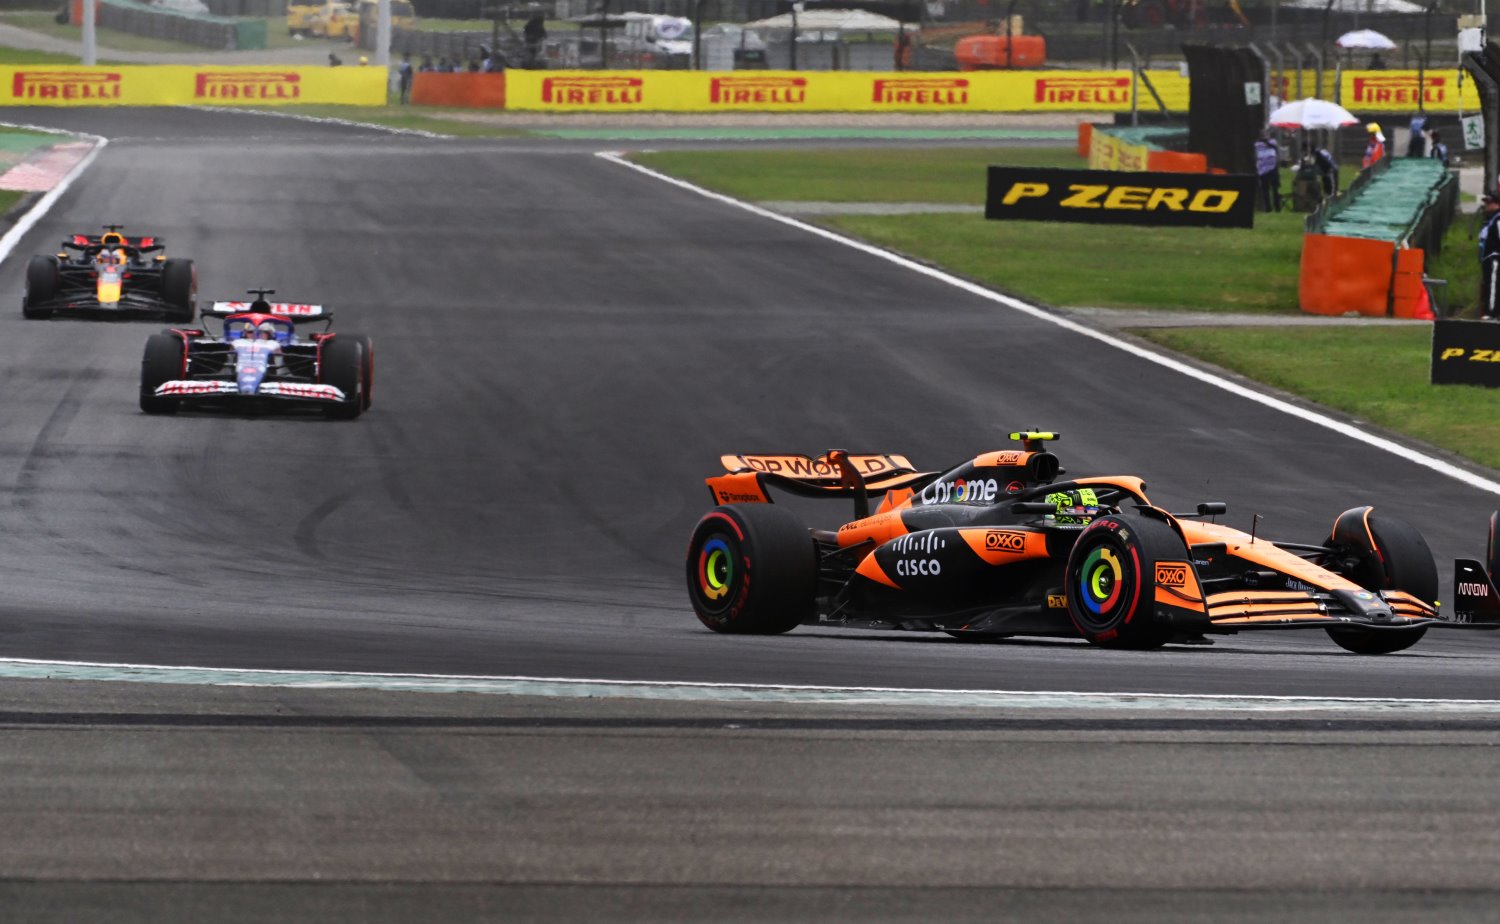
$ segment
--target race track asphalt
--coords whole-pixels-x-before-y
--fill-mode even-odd
[[[1244,635],[1151,653],[1107,652],[1066,640],[967,645],[939,636],[800,629],[777,639],[720,638],[696,624],[682,588],[682,554],[721,452],[853,449],[899,452],[934,468],[998,447],[1015,427],[1055,427],[1068,471],[1139,473],[1167,508],[1226,500],[1230,523],[1279,538],[1319,542],[1340,510],[1370,502],[1420,526],[1440,560],[1480,555],[1493,495],[871,256],[679,189],[591,155],[587,143],[439,140],[241,114],[171,110],[119,112],[29,110],[9,119],[97,132],[112,142],[0,268],[13,310],[0,312],[0,575],[0,654],[5,657],[239,668],[931,688],[1475,699],[1500,699],[1500,638],[1480,633],[1434,633],[1409,653],[1375,660],[1346,654],[1320,633]],[[171,252],[196,259],[202,299],[235,297],[254,285],[334,308],[338,330],[368,332],[378,345],[374,409],[358,422],[196,415],[145,417],[135,405],[140,349],[155,325],[24,321],[18,309],[26,256],[107,221],[166,237]],[[1436,751],[1420,760],[1397,747],[1399,773],[1327,796],[1366,827],[1415,832],[1427,813],[1497,812],[1483,791],[1448,789],[1445,803],[1398,800],[1427,768],[1477,780],[1475,751]],[[147,852],[109,868],[70,809],[75,795],[36,785],[6,800],[44,832],[71,831],[56,867],[0,870],[27,881],[149,880],[168,858]],[[1149,830],[1192,829],[1204,790],[1185,790],[1178,817],[1153,814],[1175,797],[1158,759],[1104,751],[1143,786],[1120,805]],[[776,864],[827,854],[827,842],[790,833],[800,852],[779,855],[769,842],[740,879],[707,865],[693,884],[846,884],[859,878],[845,856],[827,878],[799,879]],[[1289,914],[1276,889],[1297,887],[1352,920],[1372,883],[1366,874],[1314,882],[1288,874],[1259,876],[1249,906]],[[445,761],[474,772],[492,757],[418,735],[383,751],[446,799]],[[1493,843],[1443,826],[1434,835],[1471,873],[1442,880],[1464,901],[1494,893]],[[55,743],[10,768],[45,778],[73,767],[103,786],[117,753],[71,740],[84,754]],[[127,749],[147,746],[83,702],[27,690],[0,725],[15,731],[37,696]],[[931,788],[902,786],[929,757],[916,733],[902,735],[876,791],[894,801]],[[1276,792],[1298,787],[1300,761],[1287,759],[1223,827],[1252,825]],[[937,800],[902,844],[962,854],[964,843],[942,839],[955,805]],[[731,809],[740,825],[793,823],[769,786]],[[357,856],[330,875],[425,882],[447,866],[361,867]],[[321,855],[315,802],[282,833],[290,857]],[[710,764],[690,789],[710,818],[723,796],[710,784],[732,753],[709,741]],[[1156,869],[1150,888],[1233,889],[1235,874],[1178,877]],[[1000,880],[975,872],[974,884],[1047,891],[1067,888],[1012,865]],[[649,749],[626,760],[631,793],[682,782],[652,772]],[[229,791],[275,802],[252,765],[223,770]],[[833,758],[841,744],[821,740],[803,754],[755,753],[755,766]],[[615,867],[559,867],[566,882],[629,884]],[[1112,866],[1095,881],[1103,907],[1140,879]],[[955,757],[941,786],[983,771],[993,751]],[[172,882],[234,878],[234,851]],[[1048,849],[1132,850],[1124,837],[1053,841]],[[1023,839],[1039,831],[992,820],[987,837]],[[854,815],[801,817],[808,831],[857,823]],[[1025,763],[1024,773],[1066,775],[1066,760]],[[186,843],[223,846],[224,834],[204,825]],[[558,748],[587,750],[599,742],[560,733]],[[674,918],[666,876],[654,916]],[[593,843],[576,816],[561,838]],[[1173,855],[1206,858],[1234,837]],[[1090,858],[1073,853],[1064,867],[1087,878]],[[504,833],[485,828],[464,836],[492,846]],[[686,812],[672,828],[688,838],[699,816]],[[1061,804],[1098,781],[1049,794]],[[394,810],[416,819],[433,807],[412,803]],[[587,907],[621,912],[604,891]],[[365,767],[358,749],[327,757]],[[46,903],[47,890],[19,889],[25,901]],[[1314,825],[1296,848],[1319,850]],[[379,778],[349,775],[353,793]],[[1220,750],[1205,759],[1244,766]]]

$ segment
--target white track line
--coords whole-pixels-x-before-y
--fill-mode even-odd
[[[453,136],[416,129],[402,128],[333,117],[320,117],[283,111],[221,106],[189,106],[181,108],[186,108],[219,113],[249,114],[289,119],[321,124],[328,124],[371,129],[393,134],[435,139],[445,139]]]
[[[1272,409],[1325,428],[1483,491],[1500,495],[1500,483],[1435,457],[1363,430],[1353,425],[1245,386],[1210,372],[1128,342],[1122,341],[1034,305],[874,246],[837,233],[698,186],[629,161],[621,152],[598,152],[596,156],[693,193],[809,233],[865,253],[998,304],[1094,340]]]
[[[705,702],[761,702],[856,705],[879,705],[1114,712],[1168,711],[1201,712],[1241,711],[1289,713],[1330,712],[1426,718],[1461,715],[1500,717],[1500,700],[1463,700],[1280,696],[1233,696],[1055,691],[957,690],[906,688],[628,681],[541,677],[231,669],[17,659],[0,659],[0,678],[122,682],[431,693],[464,693],[574,698],[621,698]]]
[[[58,184],[40,198],[0,239],[0,262],[6,260],[20,241],[93,162],[109,141],[104,137],[18,123],[0,122],[0,126],[57,134],[68,135],[92,141],[95,146],[62,179]]]

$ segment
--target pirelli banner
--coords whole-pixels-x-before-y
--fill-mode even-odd
[[[657,71],[577,71],[511,70],[506,73],[506,109],[557,112],[745,111],[814,112],[1129,112],[1132,105],[1133,81],[1129,71],[1002,71],[961,73],[761,71],[747,72]],[[1185,112],[1188,104],[1187,79],[1166,71],[1155,85],[1170,108]]]
[[[1236,228],[1253,227],[1255,176],[991,166],[989,170],[985,217],[989,219]]]
[[[83,106],[243,105],[258,106],[316,103],[358,105],[384,105],[387,100],[387,72],[385,68],[365,67],[197,66],[146,65],[107,67],[18,66],[0,67],[1,103],[12,105]]]

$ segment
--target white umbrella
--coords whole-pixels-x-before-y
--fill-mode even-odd
[[[1269,115],[1268,123],[1275,127],[1289,129],[1335,129],[1345,126],[1357,124],[1360,120],[1347,110],[1335,103],[1315,98],[1307,98],[1280,106]]]
[[[1389,38],[1379,32],[1367,29],[1348,32],[1337,39],[1337,45],[1342,48],[1351,49],[1386,50],[1396,49],[1397,45]]]

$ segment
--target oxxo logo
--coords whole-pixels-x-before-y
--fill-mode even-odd
[[[1188,575],[1187,565],[1180,563],[1157,563],[1155,571],[1155,580],[1157,584],[1169,587],[1182,588],[1187,585]]]
[[[542,79],[541,101],[560,107],[580,105],[615,105],[628,106],[641,104],[644,98],[642,77],[578,76],[574,77],[551,77]]]
[[[1056,203],[1060,208],[1143,211],[1148,212],[1162,210],[1176,212],[1227,213],[1241,196],[1237,190],[1208,188],[1195,191],[1179,187],[1155,187],[1102,184],[1066,183],[1066,194]],[[1011,206],[1029,199],[1048,199],[1054,195],[1052,183],[1019,181],[1013,183],[1000,199],[1003,205]]]
[[[1026,545],[1026,538],[1024,533],[1010,531],[990,530],[985,533],[984,546],[987,551],[1024,552]]]
[[[802,77],[717,77],[710,80],[710,102],[714,104],[730,105],[745,104],[801,104],[807,101],[807,79]]]
[[[195,78],[195,97],[202,99],[233,100],[247,99],[256,100],[287,100],[300,98],[300,75],[294,72],[201,72]]]
[[[957,479],[951,482],[938,482],[923,488],[918,496],[924,504],[992,502],[998,494],[999,487],[995,479],[973,480]]]
[[[14,74],[12,85],[12,94],[15,99],[60,100],[102,100],[117,99],[121,97],[122,75],[118,73],[108,73],[61,71],[19,71]]]

